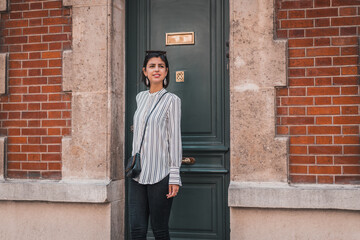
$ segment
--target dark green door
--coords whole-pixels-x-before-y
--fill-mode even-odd
[[[171,82],[167,90],[178,95],[182,101],[182,122],[183,156],[194,158],[196,162],[192,165],[182,165],[181,172],[183,185],[178,196],[174,200],[170,225],[172,239],[229,239],[229,215],[227,205],[227,190],[229,179],[229,96],[226,50],[226,42],[228,38],[228,0],[127,0],[127,43],[126,122],[126,147],[127,157],[131,152],[132,134],[130,130],[133,114],[136,108],[135,95],[146,88],[140,81],[141,66],[145,50],[166,50],[170,66]],[[186,45],[166,45],[166,33],[172,33],[176,36],[180,36],[182,32],[194,33],[194,43]],[[184,72],[184,82],[176,82],[176,71]],[[152,235],[150,230],[149,239]]]

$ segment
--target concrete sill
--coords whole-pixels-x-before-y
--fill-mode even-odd
[[[228,203],[229,207],[269,208],[305,209],[330,209],[353,210],[360,210],[360,185],[326,185],[304,184],[290,185],[286,183],[270,182],[232,182],[230,183],[229,190]]]
[[[124,180],[110,181],[86,180],[80,181],[55,181],[39,180],[35,181],[23,180],[2,180],[0,183],[0,201],[38,201],[84,203],[106,203],[124,199]]]

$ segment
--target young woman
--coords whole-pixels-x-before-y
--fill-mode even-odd
[[[168,225],[170,212],[173,198],[177,195],[181,181],[179,171],[182,159],[181,122],[181,100],[175,94],[167,93],[166,89],[170,82],[168,61],[166,56],[166,52],[160,51],[147,51],[143,64],[142,75],[142,80],[149,90],[140,92],[136,97],[137,107],[133,121],[134,131],[132,155],[139,151],[140,146],[146,120],[156,103],[160,100],[151,114],[148,121],[141,151],[141,164],[142,170],[139,176],[130,180],[130,197],[129,204],[131,235],[133,239],[146,239],[146,235],[148,227],[148,220],[150,215],[151,226],[156,240],[170,239]]]

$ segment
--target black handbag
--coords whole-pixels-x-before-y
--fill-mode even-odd
[[[163,94],[157,102],[149,114],[145,123],[142,139],[140,147],[138,152],[134,155],[129,158],[126,166],[125,171],[126,176],[130,178],[134,178],[138,176],[140,174],[141,170],[141,163],[140,154],[142,146],[144,139],[146,129],[149,118],[152,113],[160,101],[163,96],[169,92],[167,92]]]

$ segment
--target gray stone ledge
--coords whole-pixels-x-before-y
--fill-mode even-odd
[[[230,183],[229,190],[228,203],[229,207],[269,208],[305,209],[329,209],[352,210],[360,210],[360,186],[356,185],[327,185],[303,184],[289,185],[288,183],[266,182],[232,182]]]
[[[86,203],[105,203],[122,200],[124,199],[124,180],[110,181],[89,180],[83,181],[61,181],[39,180],[4,180],[0,182],[0,200],[7,201],[36,201],[59,202]]]

